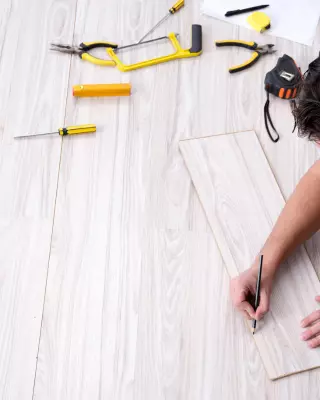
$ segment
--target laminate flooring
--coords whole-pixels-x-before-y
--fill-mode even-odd
[[[254,131],[180,141],[180,148],[220,250],[230,277],[235,277],[250,265],[260,250],[271,231],[284,205],[284,201]],[[320,283],[303,245],[281,268],[274,286],[269,313],[261,322],[254,338],[269,377],[275,379],[320,366],[320,349],[308,349],[300,337],[301,333],[300,322],[304,316],[312,312],[314,307],[314,298],[320,291]]]
[[[172,2],[77,0],[1,0],[0,5],[0,261],[0,399],[126,399],[252,399],[315,399],[320,397],[320,378],[317,370],[290,377],[274,383],[269,380],[243,320],[232,309],[228,295],[228,278],[205,216],[178,148],[179,139],[255,128],[284,197],[288,197],[301,176],[318,157],[317,148],[292,134],[292,118],[286,103],[274,99],[271,110],[282,139],[276,146],[269,141],[263,126],[262,109],[265,98],[262,81],[266,72],[273,67],[278,56],[285,52],[295,57],[303,69],[317,56],[320,39],[319,32],[312,48],[274,38],[279,54],[263,58],[251,71],[234,76],[228,74],[227,67],[249,57],[247,50],[214,48],[214,40],[232,38],[265,42],[270,40],[251,31],[201,16],[199,0],[189,0],[184,9],[167,20],[152,36],[162,36],[171,31],[179,32],[183,46],[189,47],[192,22],[203,25],[203,55],[198,58],[173,62],[122,75],[117,69],[94,66],[75,57],[49,52],[49,42],[79,43],[85,40],[107,40],[123,43],[134,43],[167,11]],[[133,92],[131,98],[76,99],[71,96],[73,84],[116,82],[132,82]],[[13,140],[13,136],[33,132],[46,132],[75,123],[96,123],[97,134],[68,138],[53,137]],[[126,62],[170,52],[168,44],[161,43],[125,54]],[[309,256],[319,274],[320,240],[317,234],[307,245]]]

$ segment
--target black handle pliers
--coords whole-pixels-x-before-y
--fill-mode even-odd
[[[110,48],[117,49],[119,45],[109,42],[99,41],[101,42],[90,42],[82,43],[77,46],[68,45],[64,44],[57,44],[51,43],[51,50],[62,52],[69,54],[77,54],[81,59],[86,60],[94,64],[104,66],[115,66],[115,62],[112,60],[107,60],[95,57],[90,54],[89,55],[89,51],[97,48]]]
[[[221,47],[234,46],[248,49],[254,51],[250,59],[242,64],[229,68],[229,73],[235,73],[249,68],[258,61],[260,57],[264,55],[273,53],[277,51],[273,48],[274,44],[259,45],[255,42],[249,42],[238,40],[223,40],[221,41],[216,41],[215,43],[217,47]]]

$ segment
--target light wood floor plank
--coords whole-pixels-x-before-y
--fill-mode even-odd
[[[220,253],[211,234],[168,230],[159,232],[148,233],[145,243],[142,271],[135,386],[136,399],[201,399],[221,398],[226,399],[242,399],[254,397],[257,393],[257,388],[266,388],[267,383],[263,366],[255,349],[254,343],[249,336],[245,335],[246,329],[244,322],[235,316],[228,298],[225,294],[228,290],[228,279]],[[233,358],[240,356],[243,364],[233,362]]]
[[[82,82],[92,83],[130,81],[133,87],[132,98],[112,99],[68,99],[67,117],[74,118],[74,123],[95,122],[98,127],[97,135],[64,139],[53,241],[35,390],[35,398],[119,398],[129,399],[137,393],[143,398],[146,388],[135,389],[132,383],[138,370],[145,367],[144,360],[137,354],[138,308],[140,293],[140,272],[146,233],[151,229],[185,229],[208,230],[207,222],[178,151],[178,142],[182,135],[191,135],[191,127],[199,121],[200,112],[198,98],[202,94],[198,85],[200,59],[175,62],[126,74],[113,69],[101,68],[84,62],[74,56],[70,77],[70,85]],[[74,43],[98,39],[114,40],[119,37],[124,43],[137,40],[152,21],[150,17],[141,25],[146,13],[152,13],[154,20],[162,11],[162,3],[143,8],[139,17],[139,2],[130,5],[125,1],[111,3],[78,1]],[[190,43],[191,24],[195,21],[193,7],[184,9],[185,24],[180,18],[173,17],[170,24],[165,24],[157,33],[172,31],[180,32],[183,45],[188,47]],[[139,54],[145,58],[152,56],[152,47],[144,47]],[[219,96],[213,84],[207,92],[218,103]],[[208,66],[206,70],[212,81],[217,79],[216,70]],[[207,110],[207,117],[213,121],[211,111]],[[180,383],[175,379],[172,391]],[[164,49],[159,45],[158,54]]]
[[[48,51],[50,41],[70,41],[72,37],[75,5],[77,1],[39,1],[5,0],[0,2],[0,184],[1,191],[0,205],[0,399],[32,399],[47,274],[60,155],[61,142],[60,137],[19,140],[14,140],[14,135],[21,135],[31,132],[45,132],[56,129],[64,123],[65,95],[68,81],[69,63],[67,59],[62,60]]]
[[[226,272],[220,267],[222,276],[217,278],[214,267],[221,264],[208,224],[178,150],[178,143],[181,138],[226,131],[230,122],[234,128],[251,129],[253,121],[260,121],[256,111],[258,107],[251,104],[243,122],[238,105],[241,101],[236,82],[226,71],[233,61],[234,51],[220,51],[213,46],[214,39],[239,38],[238,27],[200,16],[198,0],[190,0],[182,11],[169,19],[152,36],[164,35],[171,31],[179,32],[182,45],[189,46],[191,23],[203,24],[204,54],[198,59],[181,61],[125,74],[111,68],[100,68],[73,57],[65,120],[74,123],[97,123],[98,131],[94,137],[64,138],[56,215],[35,391],[35,398],[54,399],[187,399],[205,399],[220,398],[233,400],[257,398],[274,399],[293,398],[302,393],[316,394],[318,376],[310,372],[307,380],[294,376],[274,384],[268,380],[253,341],[246,333],[245,323],[233,312],[228,299]],[[136,42],[171,5],[171,1],[161,2],[122,1],[114,2],[79,0],[73,42],[101,39],[124,43]],[[74,99],[71,95],[71,84],[115,82],[132,82],[133,93],[130,99]],[[170,45],[158,44],[124,55],[126,60],[135,61],[171,51]],[[67,68],[69,56],[56,55],[56,60]],[[242,84],[252,82],[252,90],[262,91],[256,87],[255,81],[239,77]],[[231,87],[235,94],[236,103],[229,101]],[[247,57],[248,52],[244,50],[237,58]],[[227,361],[224,347],[231,349]],[[159,338],[165,338],[165,347],[158,342]],[[262,102],[264,98],[255,94],[255,100]],[[217,329],[216,321],[227,329]],[[177,360],[172,357],[170,349],[177,355]],[[216,377],[212,371],[222,371]],[[240,358],[242,364],[233,363]]]
[[[195,185],[231,277],[235,276],[249,266],[260,249],[274,224],[284,204],[283,199],[254,132],[243,132],[235,134],[229,134],[202,139],[181,141],[180,147]],[[320,292],[320,284],[305,250],[302,246],[280,271],[274,288],[270,312],[265,318],[254,338],[270,378],[274,379],[301,371],[320,366],[320,349],[314,350],[307,349],[305,343],[300,340],[300,320],[314,309],[314,296]]]

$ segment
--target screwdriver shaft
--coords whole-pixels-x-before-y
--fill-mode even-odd
[[[54,132],[42,133],[36,134],[26,135],[20,136],[16,136],[14,137],[15,139],[26,138],[38,136],[41,136],[54,134],[58,134],[58,132],[56,131]]]
[[[169,13],[164,17],[151,29],[139,40],[138,44],[139,44],[150,34],[159,26],[167,19],[168,19],[171,14]]]
[[[178,0],[169,10],[168,14],[167,14],[151,29],[137,42],[140,43],[150,34],[160,25],[171,15],[174,14],[181,9],[184,5],[184,0]]]

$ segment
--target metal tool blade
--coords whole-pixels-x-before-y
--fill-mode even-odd
[[[26,138],[38,136],[41,136],[54,134],[58,134],[58,132],[48,132],[50,133],[45,133],[33,134],[29,135],[17,136],[14,137],[15,139]]]
[[[138,46],[154,42],[162,40],[169,39],[169,37],[168,36],[164,36],[162,37],[161,37],[149,40],[142,42],[138,42],[133,44],[117,47],[119,48],[114,49],[114,52],[119,52],[117,51],[121,50]],[[177,37],[180,35],[177,33],[175,33],[175,36]]]

